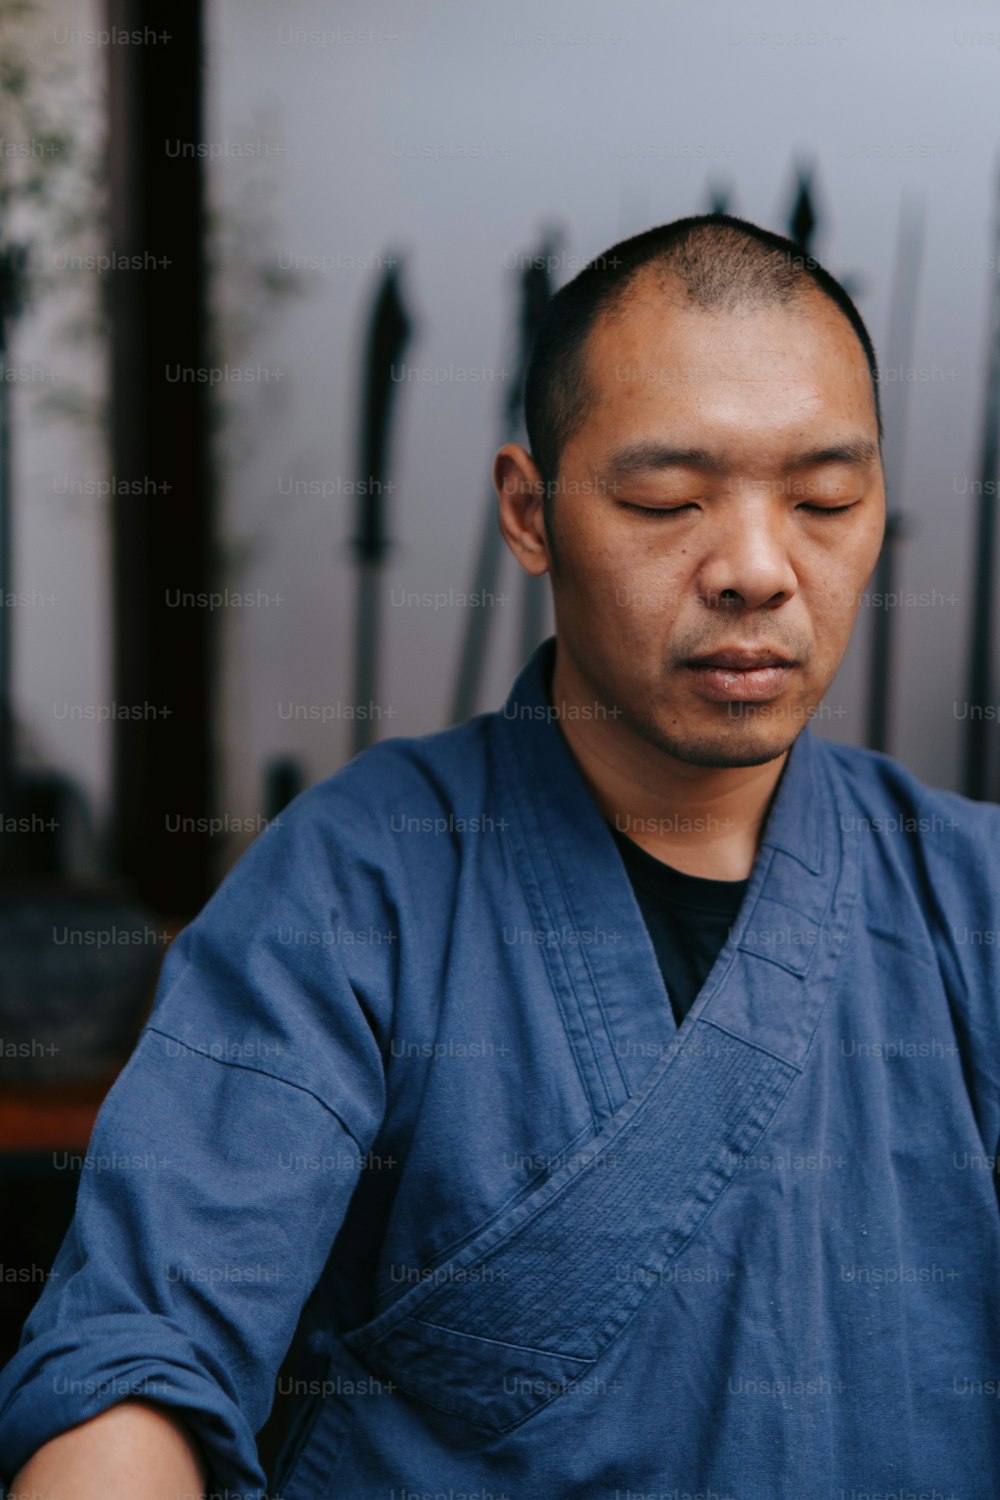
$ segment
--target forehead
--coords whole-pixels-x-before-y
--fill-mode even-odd
[[[617,445],[630,436],[663,435],[695,444],[775,454],[788,444],[800,447],[804,435],[822,440],[826,431],[852,428],[876,436],[877,425],[870,373],[864,351],[851,325],[834,303],[818,290],[809,290],[787,303],[760,303],[723,310],[689,306],[679,288],[648,278],[639,278],[621,301],[598,315],[583,352],[588,402],[587,417],[578,437],[586,447]]]

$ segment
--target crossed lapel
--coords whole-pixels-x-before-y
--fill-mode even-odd
[[[740,914],[705,984],[679,1030],[673,1022],[656,959],[612,836],[548,710],[546,683],[552,640],[527,663],[495,723],[494,772],[504,783],[511,814],[510,842],[532,918],[539,928],[569,934],[601,926],[623,941],[594,945],[570,941],[544,947],[549,978],[591,1099],[596,1129],[592,1140],[516,1205],[473,1236],[425,1283],[412,1287],[344,1341],[372,1368],[433,1405],[496,1432],[514,1427],[579,1380],[623,1329],[734,1178],[743,1157],[753,1152],[800,1075],[846,939],[858,883],[858,859],[846,831],[840,793],[819,743],[806,728],[793,745],[776,792]],[[620,1048],[637,1011],[656,1016],[663,1045],[653,1063]],[[621,1282],[614,1269],[625,1258],[646,1273]]]

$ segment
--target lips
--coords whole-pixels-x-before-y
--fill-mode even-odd
[[[719,668],[733,670],[752,670],[768,667],[793,665],[792,660],[774,652],[734,648],[719,651],[688,661],[686,665],[696,668]]]
[[[759,649],[733,647],[713,652],[686,662],[685,666],[692,674],[691,682],[700,695],[716,702],[762,702],[777,698],[785,689],[796,662],[775,652]]]

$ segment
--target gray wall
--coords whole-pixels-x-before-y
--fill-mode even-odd
[[[784,229],[797,159],[817,165],[821,224],[814,250],[838,275],[857,277],[861,307],[877,342],[884,345],[900,215],[907,202],[923,211],[927,237],[912,370],[886,374],[908,384],[912,401],[900,497],[912,530],[903,550],[893,753],[928,782],[958,786],[973,542],[971,494],[980,433],[1000,61],[995,7],[965,1],[851,0],[836,6],[670,3],[362,3],[358,0],[215,0],[209,7],[209,110],[220,360],[251,368],[258,378],[219,384],[218,458],[224,523],[224,586],[270,601],[220,609],[222,811],[235,818],[257,814],[263,762],[285,751],[301,756],[311,780],[335,770],[350,754],[350,722],[289,719],[292,711],[349,704],[354,582],[349,551],[360,341],[381,255],[402,255],[407,298],[419,324],[407,361],[421,367],[493,373],[491,378],[412,381],[401,387],[391,516],[396,545],[385,575],[384,733],[423,733],[444,723],[468,608],[394,605],[403,591],[447,595],[470,587],[513,332],[515,256],[531,252],[547,225],[565,231],[557,282],[618,237],[707,205],[709,181],[733,186],[733,211]],[[100,525],[40,497],[34,474],[58,466],[34,429],[19,459],[25,477],[21,576],[55,578],[68,603],[51,627],[40,611],[17,645],[21,713],[48,750],[102,796],[98,734],[55,732],[44,705],[64,693],[67,672],[97,683],[103,614]],[[860,742],[870,608],[862,608],[855,640],[827,701],[846,712],[822,723],[824,735]],[[519,576],[508,558],[481,708],[496,704],[519,663]],[[296,481],[313,482],[320,494],[283,494]],[[246,840],[237,835],[219,851],[227,861]]]

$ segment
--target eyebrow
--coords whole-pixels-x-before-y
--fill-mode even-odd
[[[720,455],[699,447],[682,448],[647,440],[643,440],[617,448],[609,456],[605,469],[606,475],[615,480],[627,479],[642,473],[678,467],[699,469],[709,472],[724,472],[726,465]],[[869,439],[856,437],[798,454],[785,465],[790,470],[836,464],[863,465],[873,462],[878,456],[878,446]]]
[[[858,437],[826,447],[808,451],[799,455],[789,463],[788,468],[799,468],[831,464],[845,464],[864,465],[875,461],[879,454],[878,446],[869,439]]]

